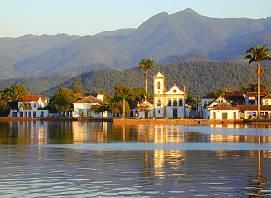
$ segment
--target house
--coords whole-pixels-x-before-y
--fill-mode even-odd
[[[211,119],[210,113],[210,109],[211,110],[222,104],[224,104],[231,105],[229,101],[224,97],[221,96],[211,101],[211,98],[205,98],[201,100],[202,102],[199,107],[200,109],[199,111],[204,119]]]
[[[209,112],[208,107],[215,99],[215,97],[213,95],[209,94],[204,96],[199,100],[198,105],[198,111],[197,115],[198,117],[208,119],[209,117]]]
[[[262,98],[262,104],[265,105],[271,105],[271,95],[270,94]]]
[[[230,104],[225,103],[221,103],[211,109],[210,110],[210,119],[213,120],[235,120],[239,119],[239,112],[238,108],[234,107]]]
[[[45,108],[48,104],[48,98],[39,96],[31,95],[27,96],[25,96],[21,98],[18,100],[11,102],[10,108],[10,112],[9,116],[12,117],[31,118],[39,118],[48,117],[49,112]]]
[[[258,106],[256,105],[238,105],[237,107],[239,110],[241,114],[241,118],[246,119],[255,119],[259,116],[257,116],[258,112]],[[260,110],[260,116],[265,118],[266,119],[271,119],[271,105],[261,105]]]
[[[165,76],[162,73],[158,72],[154,77],[154,102],[153,107],[154,105],[154,117],[159,118],[185,118],[185,114],[186,94],[184,90],[182,90],[174,84],[168,91],[165,80]]]
[[[97,97],[91,96],[92,95],[83,98],[74,103],[73,102],[74,110],[72,113],[72,117],[77,118],[97,118],[108,117],[107,112],[107,111],[99,113],[94,111],[93,108],[94,108],[103,104],[104,102],[104,96],[100,94],[98,94]]]
[[[258,103],[258,92],[248,92],[244,94],[245,101],[245,105],[257,105]],[[260,95],[261,100],[267,96],[269,95],[265,92],[261,92]]]
[[[153,105],[145,99],[145,100],[137,105],[137,109],[139,113],[138,112],[138,117],[141,118],[153,118],[154,116],[153,114],[154,110]]]

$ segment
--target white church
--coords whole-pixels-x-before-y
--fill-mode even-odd
[[[147,112],[139,112],[139,117],[142,118],[146,118],[146,114],[150,119],[150,117],[161,118],[184,118],[186,114],[185,109],[186,99],[186,95],[185,90],[182,90],[174,84],[168,91],[167,89],[165,80],[165,76],[160,72],[158,72],[154,77],[154,99],[154,103],[149,110],[148,114],[145,113]]]

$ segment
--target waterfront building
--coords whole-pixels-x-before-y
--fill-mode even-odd
[[[74,103],[73,102],[74,109],[72,113],[72,117],[77,118],[99,118],[108,117],[107,112],[107,111],[99,113],[94,111],[93,110],[94,107],[102,105],[104,102],[104,96],[100,94],[98,94],[97,97],[91,96],[92,95],[83,98]]]
[[[11,102],[10,105],[10,110],[9,117],[13,117],[30,118],[39,118],[48,117],[49,112],[45,108],[48,104],[48,98],[39,96],[31,95],[27,96],[25,96],[17,100]]]
[[[221,103],[217,105],[209,110],[210,112],[210,119],[213,120],[235,120],[239,119],[239,112],[238,108],[235,107],[230,104],[225,103]]]
[[[241,117],[241,118],[246,119],[255,119],[259,116],[257,116],[258,112],[258,106],[256,105],[238,105],[237,107],[239,110]],[[260,116],[266,119],[271,119],[271,105],[261,105],[260,110]]]
[[[171,88],[167,89],[165,78],[165,76],[160,72],[158,72],[154,77],[153,88],[154,86],[154,99],[153,97],[154,103],[153,102],[154,110],[154,117],[159,118],[183,118],[185,117],[186,95],[185,89],[181,90],[175,83]]]
[[[262,99],[262,104],[265,105],[271,105],[271,95],[268,95],[263,98]]]

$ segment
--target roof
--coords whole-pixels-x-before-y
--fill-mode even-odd
[[[155,76],[157,78],[161,78],[165,76],[159,71]]]
[[[248,92],[244,94],[245,96],[252,97],[257,97],[258,96],[258,92]],[[269,95],[265,92],[260,92],[260,96],[266,96]]]
[[[268,95],[263,98],[264,99],[271,99],[271,94]]]
[[[221,104],[212,109],[210,110],[238,110],[238,108],[232,106],[227,104]]]
[[[257,111],[258,107],[257,105],[237,105],[237,107],[241,112],[248,111]],[[262,110],[260,111],[271,111],[271,105],[261,105],[260,109]]]
[[[26,96],[24,96],[20,98],[21,101],[28,102],[37,102],[40,98],[40,96],[30,95]]]
[[[217,97],[213,96],[210,92],[209,94],[207,94],[200,98],[203,99],[213,99]]]
[[[85,97],[75,102],[76,103],[97,103],[102,104],[102,101],[93,96],[89,96]]]

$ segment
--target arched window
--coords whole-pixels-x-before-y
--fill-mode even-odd
[[[179,99],[179,106],[183,106],[183,100],[181,99]]]
[[[177,100],[174,100],[173,102],[173,106],[177,106],[178,105]]]
[[[157,89],[161,89],[161,83],[159,82],[157,82]]]
[[[172,106],[171,101],[172,100],[168,100],[168,106]]]
[[[160,98],[157,102],[157,106],[160,107],[161,106],[161,102]]]

